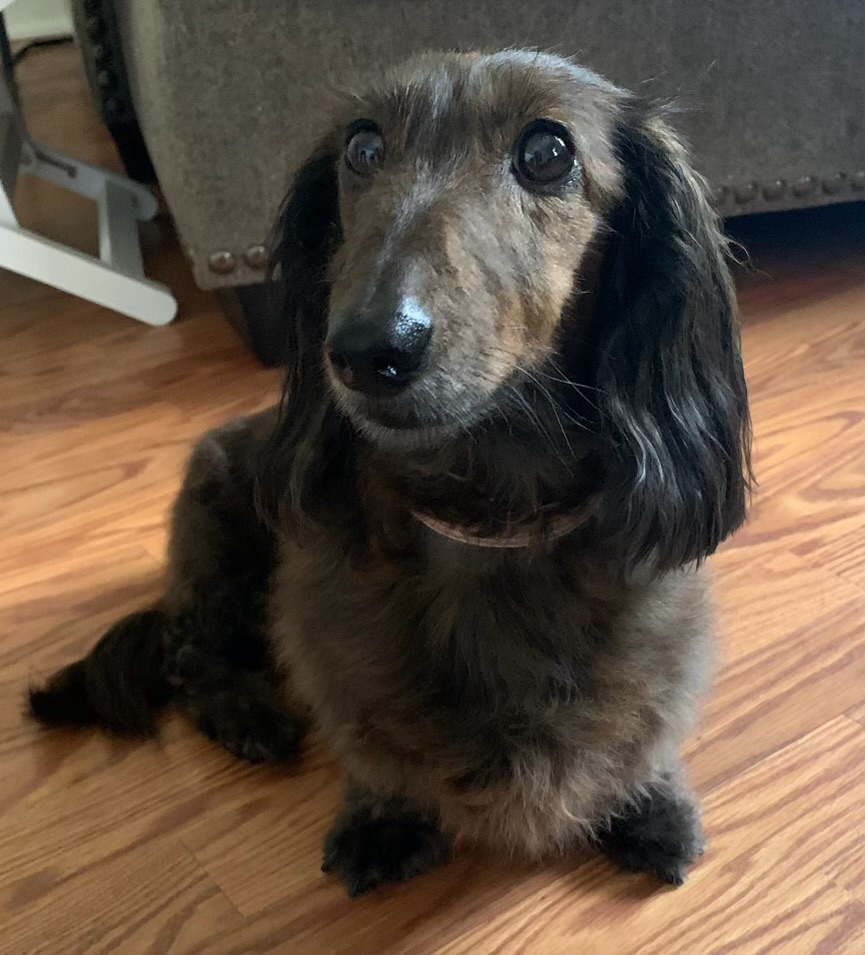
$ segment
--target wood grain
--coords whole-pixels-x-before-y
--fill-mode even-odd
[[[251,953],[457,955],[610,955],[845,955],[865,951],[865,779],[865,454],[864,244],[861,206],[736,222],[734,229],[753,260],[739,275],[759,482],[751,523],[713,559],[724,635],[718,678],[699,732],[686,748],[694,780],[704,798],[710,850],[684,889],[670,893],[586,853],[541,867],[465,851],[450,866],[410,885],[354,902],[318,870],[321,839],[340,800],[341,772],[324,745],[314,739],[296,768],[268,769],[241,765],[170,716],[158,740],[138,744],[96,735],[42,732],[22,717],[21,698],[27,683],[78,655],[112,619],[156,597],[160,587],[166,516],[192,440],[205,429],[274,400],[279,376],[259,368],[219,313],[214,298],[194,287],[166,218],[145,238],[148,267],[180,297],[182,320],[155,330],[0,272],[0,715],[0,953],[242,955]],[[59,147],[116,168],[120,165],[90,106],[74,50],[35,52],[21,67],[23,98],[35,132]],[[87,205],[31,183],[18,196],[24,221],[58,237],[92,249],[96,227]]]

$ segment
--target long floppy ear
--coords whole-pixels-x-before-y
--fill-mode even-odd
[[[295,524],[305,513],[310,485],[321,477],[337,453],[344,431],[327,392],[322,360],[329,297],[328,264],[341,239],[337,177],[337,152],[330,146],[320,147],[299,169],[278,216],[268,275],[271,284],[273,309],[284,330],[286,374],[276,430],[258,468],[256,495],[261,516],[271,525]]]
[[[741,355],[734,289],[728,266],[728,248],[719,220],[708,202],[705,182],[691,169],[685,148],[655,110],[636,101],[626,103],[615,134],[615,149],[624,174],[624,198],[609,217],[611,235],[601,269],[599,291],[597,384],[611,493],[605,517],[628,566],[645,560],[658,569],[672,568],[707,556],[745,520],[750,482],[750,417]]]

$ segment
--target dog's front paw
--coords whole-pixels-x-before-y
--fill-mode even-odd
[[[355,897],[390,883],[403,882],[429,871],[446,861],[450,854],[450,841],[435,825],[414,814],[375,815],[367,806],[349,811],[339,818],[325,841],[322,871],[336,873],[344,883],[350,896]]]
[[[687,796],[660,788],[653,788],[636,799],[634,804],[610,820],[598,834],[602,851],[628,871],[648,873],[674,886],[681,886],[686,880],[689,868],[704,850],[698,807]]]

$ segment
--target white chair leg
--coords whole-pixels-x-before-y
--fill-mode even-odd
[[[158,203],[152,192],[145,186],[125,177],[74,158],[37,142],[25,142],[21,154],[20,175],[31,175],[96,201],[100,199],[108,185],[114,186],[116,191],[124,191],[130,195],[136,220],[145,221],[154,218],[158,211]]]
[[[71,249],[17,226],[0,223],[0,268],[4,268],[60,289],[154,326],[167,324],[175,317],[177,310],[176,300],[166,286],[139,276],[127,274],[93,257]]]
[[[31,140],[4,76],[0,71],[0,267],[47,284],[151,325],[165,325],[176,316],[177,304],[168,287],[145,278],[138,232],[138,222],[152,219],[158,211],[157,199],[146,187],[125,177],[81,161]],[[97,203],[99,228],[99,259],[62,245],[22,228],[15,214],[13,199],[17,178],[23,175],[31,175],[91,199]]]

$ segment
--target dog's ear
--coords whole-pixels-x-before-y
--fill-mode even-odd
[[[326,333],[329,294],[328,265],[341,239],[337,174],[338,153],[331,145],[323,145],[300,167],[280,211],[275,229],[268,276],[272,293],[270,305],[283,333],[286,374],[276,430],[258,465],[257,500],[262,517],[271,525],[293,523],[304,514],[309,485],[320,477],[335,454],[343,430],[328,395],[323,369],[322,348]]]
[[[750,481],[750,423],[733,285],[728,266],[728,248],[720,223],[708,201],[706,185],[690,166],[685,148],[655,109],[633,102],[625,106],[615,133],[615,148],[624,176],[624,196],[608,218],[610,233],[601,268],[598,295],[597,384],[610,493],[605,510],[609,528],[629,566],[646,560],[658,569],[675,567],[708,556],[745,519]]]
[[[279,304],[288,340],[287,346],[292,347],[317,325],[322,327],[327,304],[327,266],[341,236],[337,174],[337,153],[331,146],[323,145],[299,168],[279,212],[275,228],[269,267],[269,279],[280,294]]]

